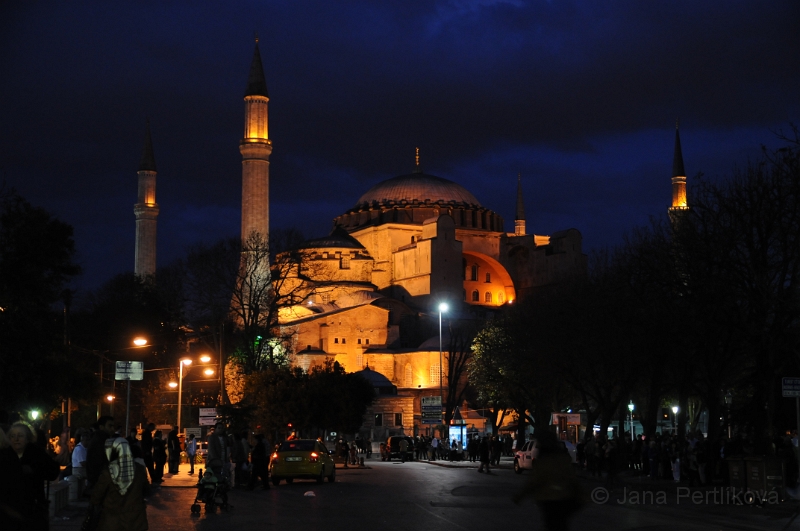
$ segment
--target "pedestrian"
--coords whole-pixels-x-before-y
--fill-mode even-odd
[[[164,467],[167,461],[167,457],[166,444],[162,437],[162,430],[156,430],[153,440],[153,450],[154,474],[153,483],[159,485],[163,482]]]
[[[570,517],[579,509],[583,502],[583,493],[572,466],[571,459],[561,446],[555,433],[548,431],[537,433],[536,447],[538,451],[537,458],[533,461],[528,482],[513,498],[514,502],[518,504],[527,496],[532,496],[539,507],[547,530],[567,530]]]
[[[135,462],[130,446],[126,440],[120,437],[106,441],[105,449],[108,461],[108,465],[102,472],[92,493],[91,501],[97,520],[96,531],[144,531],[148,529],[145,500],[149,492],[146,467]]]
[[[206,462],[207,468],[212,470],[217,478],[229,478],[229,467],[225,466],[228,460],[228,445],[225,427],[223,423],[219,422],[215,426],[214,431],[208,435],[207,446],[207,460]]]
[[[487,436],[484,436],[481,440],[479,447],[479,455],[480,463],[478,471],[480,473],[484,473],[484,466],[486,469],[486,473],[491,475],[490,466],[490,444]]]
[[[86,481],[86,473],[87,449],[91,435],[89,431],[81,428],[76,431],[76,440],[79,441],[74,448],[72,454],[72,468],[71,481],[78,482],[78,497],[82,496]]]
[[[110,416],[101,416],[94,426],[95,430],[93,434],[87,450],[86,469],[87,481],[90,489],[96,483],[102,471],[107,465],[107,459],[105,451],[105,444],[106,440],[114,436],[115,431],[114,418]]]
[[[344,468],[349,468],[348,464],[349,458],[349,446],[345,437],[340,440],[341,455],[340,456],[344,462]]]
[[[349,450],[350,454],[350,460],[352,465],[358,465],[357,450],[357,446],[356,442],[353,442],[350,446]]]
[[[174,426],[172,430],[168,434],[167,440],[168,458],[169,465],[168,470],[170,474],[178,474],[179,470],[181,447],[178,431],[178,427]]]
[[[190,468],[189,475],[193,475],[194,473],[195,455],[196,457],[197,443],[194,433],[191,433],[188,440],[186,444],[186,450],[187,458]]]
[[[248,484],[248,490],[254,490],[257,478],[260,478],[264,490],[270,489],[268,474],[269,450],[269,441],[265,439],[264,434],[258,434],[255,436],[256,442],[251,452],[250,457],[252,467]]]
[[[406,459],[406,454],[408,446],[408,443],[404,437],[401,437],[399,443],[399,448],[401,456],[401,462],[404,463]]]
[[[150,477],[150,481],[154,482],[155,469],[152,451],[153,451],[153,438],[152,434],[155,428],[154,423],[148,423],[142,431],[141,438],[141,445],[144,461]]]
[[[436,461],[437,454],[439,445],[439,441],[437,437],[434,435],[431,441],[431,461]]]
[[[46,531],[49,527],[49,516],[48,503],[44,490],[44,482],[56,480],[60,471],[60,465],[54,460],[36,443],[35,434],[30,425],[24,422],[16,422],[8,429],[8,437],[0,428],[0,469],[2,476],[0,483],[0,519],[4,531]]]

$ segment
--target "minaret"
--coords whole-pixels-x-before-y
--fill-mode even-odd
[[[149,121],[147,125],[143,151],[139,166],[138,177],[138,198],[134,208],[136,223],[135,252],[135,263],[134,272],[137,276],[144,277],[155,274],[156,267],[157,219],[159,208],[156,202],[156,181],[157,171],[153,152]]]
[[[521,174],[518,173],[517,200],[515,222],[515,236],[522,236],[526,235],[526,225],[522,192],[521,187]]]
[[[260,239],[266,243],[269,232],[269,157],[272,151],[272,145],[268,135],[268,104],[269,98],[262,63],[258,46],[258,38],[255,39],[255,48],[244,98],[245,104],[245,119],[244,136],[240,143],[240,151],[242,155],[242,213],[241,236],[243,244],[256,232]]]
[[[688,209],[686,190],[686,174],[684,167],[679,134],[679,125],[676,121],[676,130],[672,177],[672,207],[669,209],[670,213]]]

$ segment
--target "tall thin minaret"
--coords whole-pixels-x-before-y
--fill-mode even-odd
[[[522,236],[526,235],[526,225],[523,198],[521,187],[521,173],[518,173],[517,202],[515,220],[515,236]]]
[[[679,134],[679,124],[676,120],[676,131],[674,152],[672,178],[672,205],[669,209],[670,213],[688,209],[686,190],[686,173],[684,167]]]
[[[240,151],[242,155],[242,210],[241,237],[244,244],[255,232],[265,243],[269,233],[269,157],[272,151],[272,144],[268,134],[268,104],[269,98],[262,63],[258,46],[258,38],[255,38],[255,48],[244,98],[245,104],[245,119],[244,136],[240,143]]]
[[[135,261],[134,272],[137,276],[144,277],[155,274],[156,266],[157,220],[159,208],[156,202],[156,179],[157,173],[152,144],[149,120],[147,124],[143,151],[139,166],[138,177],[138,195],[137,202],[134,206],[134,211],[136,222],[135,253]]]

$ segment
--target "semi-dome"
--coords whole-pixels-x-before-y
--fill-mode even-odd
[[[355,208],[364,205],[378,205],[395,204],[403,202],[410,203],[440,203],[479,207],[481,206],[477,199],[467,190],[459,184],[443,178],[423,173],[413,173],[411,174],[398,176],[381,182],[374,186],[359,198]]]

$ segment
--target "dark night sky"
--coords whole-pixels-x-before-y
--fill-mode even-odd
[[[625,232],[666,211],[671,197],[670,182],[675,119],[679,117],[686,173],[724,176],[756,154],[762,144],[778,145],[774,132],[800,120],[800,3],[795,0],[747,1],[507,1],[477,0],[377,2],[369,1],[202,2],[196,1],[33,2],[10,0],[0,6],[0,177],[34,204],[73,225],[84,275],[76,285],[89,288],[133,267],[134,205],[146,116],[150,118],[158,171],[159,265],[167,264],[192,243],[239,235],[242,161],[237,147],[243,132],[243,95],[257,31],[270,94],[271,180],[271,226],[299,228],[308,238],[327,234],[333,217],[349,209],[366,190],[383,179],[411,172],[415,145],[420,147],[424,171],[458,182],[506,219],[506,230],[513,230],[517,172],[522,172],[528,231],[543,235],[574,226],[584,234],[584,251],[620,243]]]

